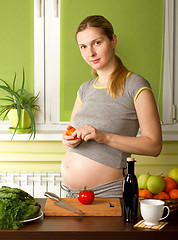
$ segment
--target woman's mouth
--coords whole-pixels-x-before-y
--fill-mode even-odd
[[[91,63],[96,64],[101,60],[99,59],[94,59],[96,60],[92,60]]]

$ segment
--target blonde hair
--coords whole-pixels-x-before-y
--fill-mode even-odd
[[[121,60],[118,56],[115,55],[116,63],[115,69],[114,70],[111,74],[107,85],[107,94],[110,94],[113,98],[117,98],[119,95],[122,96],[124,91],[125,80],[129,72],[125,66],[123,64]],[[111,24],[107,19],[102,16],[98,15],[93,15],[85,18],[79,25],[76,32],[76,38],[78,33],[78,32],[82,31],[89,27],[93,27],[100,28],[103,32],[104,35],[107,36],[112,42],[113,38],[114,30]],[[92,69],[92,71],[93,75],[98,76],[97,71],[94,69]]]

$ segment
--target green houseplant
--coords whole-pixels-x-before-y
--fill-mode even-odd
[[[33,135],[33,139],[35,138],[36,128],[36,126],[34,116],[35,111],[40,109],[39,105],[36,104],[37,101],[39,97],[39,93],[35,96],[30,96],[29,92],[28,91],[24,89],[25,81],[25,73],[23,68],[23,75],[21,88],[20,88],[16,90],[16,72],[13,81],[12,87],[10,87],[8,83],[4,80],[0,78],[0,90],[4,90],[2,91],[8,94],[8,95],[0,98],[0,101],[5,101],[5,105],[0,105],[0,116],[3,115],[3,121],[5,120],[6,116],[8,117],[11,124],[10,130],[12,134],[13,132],[12,138],[12,140],[16,132],[20,134],[25,133],[31,133],[29,138],[30,140]]]

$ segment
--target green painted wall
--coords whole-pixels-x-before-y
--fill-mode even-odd
[[[30,93],[34,93],[34,31],[33,8],[33,0],[0,0],[0,78],[8,82],[12,87],[12,80],[13,82],[15,71],[17,74],[17,87],[21,86],[22,75],[23,67],[25,70],[26,80],[25,87]],[[3,96],[3,90],[0,91],[0,96]]]

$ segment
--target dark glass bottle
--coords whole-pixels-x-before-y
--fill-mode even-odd
[[[135,159],[130,157],[131,158],[127,158],[127,174],[125,177],[123,188],[123,193],[124,211],[124,220],[127,222],[132,222],[137,221],[138,202],[138,186],[137,179],[134,173],[134,169]]]

